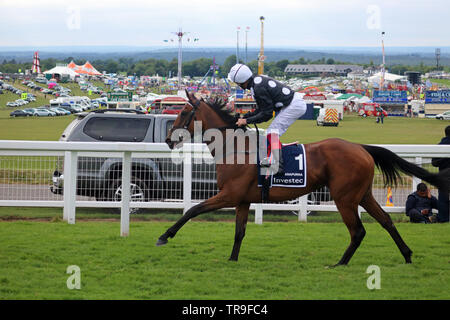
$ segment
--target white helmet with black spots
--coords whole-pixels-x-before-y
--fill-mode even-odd
[[[253,74],[249,67],[243,64],[235,64],[230,70],[230,71],[228,75],[228,79],[238,84],[241,84],[245,82],[249,79],[250,79]]]

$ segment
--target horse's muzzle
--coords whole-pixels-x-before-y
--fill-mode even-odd
[[[165,141],[167,145],[168,145],[170,149],[173,149],[175,145],[175,142],[173,141],[168,137]]]

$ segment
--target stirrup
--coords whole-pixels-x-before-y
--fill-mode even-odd
[[[270,158],[268,157],[265,158],[260,161],[260,166],[264,168],[272,167],[271,166],[272,164]]]
[[[284,173],[284,170],[283,161],[281,158],[280,161],[275,160],[271,160],[268,156],[260,161],[260,167],[265,169],[266,173],[275,174],[280,174]],[[278,169],[277,171],[273,170],[273,166],[277,165]],[[266,171],[269,170],[268,172]]]

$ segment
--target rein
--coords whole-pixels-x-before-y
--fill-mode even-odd
[[[188,102],[193,108],[189,115],[189,117],[184,126],[182,127],[185,129],[187,129],[195,116],[195,112],[196,112],[200,104],[200,100],[198,100],[194,102],[196,103],[190,104],[192,103]]]

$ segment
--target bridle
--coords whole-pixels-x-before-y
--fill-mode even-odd
[[[183,129],[185,129],[187,130],[191,123],[194,118],[195,120],[195,114],[198,109],[198,108],[200,104],[200,100],[196,100],[196,101],[192,103],[190,102],[187,103],[192,106],[192,110],[190,112],[188,116],[188,118],[185,122]]]

